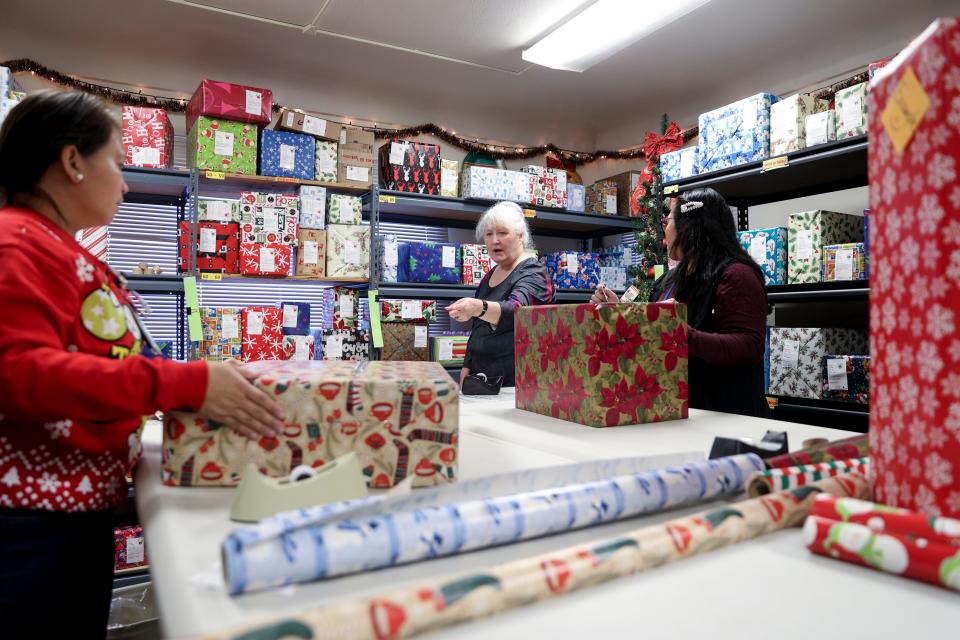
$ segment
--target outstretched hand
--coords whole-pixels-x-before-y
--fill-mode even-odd
[[[252,439],[258,439],[264,436],[273,437],[279,436],[283,429],[283,410],[269,395],[251,384],[258,374],[253,371],[245,369],[236,360],[208,363],[208,384],[205,398],[199,413],[206,418],[218,421],[238,433]]]

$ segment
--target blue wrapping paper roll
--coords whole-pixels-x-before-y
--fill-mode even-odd
[[[577,529],[711,499],[743,490],[748,476],[765,468],[759,457],[749,454],[660,469],[570,482],[560,479],[553,487],[532,482],[533,490],[476,499],[484,479],[430,493],[388,503],[382,496],[281,514],[260,524],[237,529],[223,543],[223,566],[228,592],[232,595],[299,582],[305,582],[461,553]],[[619,472],[633,458],[611,468]]]

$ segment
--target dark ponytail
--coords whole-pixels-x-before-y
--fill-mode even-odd
[[[107,144],[119,125],[100,99],[86,93],[45,90],[30,95],[12,109],[0,128],[0,199],[9,203],[16,194],[33,192],[37,184],[50,165],[58,160],[64,146],[75,145],[81,155],[86,156],[96,152]]]

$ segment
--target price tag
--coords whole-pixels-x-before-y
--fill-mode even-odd
[[[606,198],[605,210],[607,214],[614,215],[618,214],[617,207],[617,195],[607,195]]]
[[[216,229],[209,227],[201,227],[199,230],[199,251],[202,253],[216,253]]]
[[[262,115],[262,108],[263,100],[261,92],[246,90],[246,100],[245,111],[250,114],[258,116]]]
[[[624,293],[621,297],[621,302],[632,302],[639,296],[640,292],[635,285],[631,285]]]
[[[569,274],[577,274],[579,271],[579,264],[578,255],[575,253],[566,253],[566,268]]]
[[[282,326],[285,328],[296,328],[298,324],[299,309],[297,305],[285,304],[282,307],[283,311],[282,320]]]
[[[391,267],[397,267],[399,262],[398,251],[398,247],[397,243],[387,243],[384,247],[384,265]]]
[[[126,564],[135,564],[142,563],[145,557],[144,550],[144,541],[143,537],[131,537],[126,539]]]
[[[303,131],[310,134],[318,136],[324,136],[326,131],[327,121],[323,119],[308,115],[304,115],[303,120]]]
[[[295,170],[296,160],[296,147],[291,145],[281,144],[280,147],[280,157],[279,164],[281,169],[292,171]]]
[[[827,358],[828,390],[848,391],[847,365],[847,358]]]
[[[319,264],[319,243],[315,241],[304,241],[303,246],[304,252],[303,263],[307,265],[315,265]]]
[[[381,203],[396,204],[396,197],[387,195],[379,195],[379,202]]]
[[[853,249],[840,248],[836,250],[835,267],[835,279],[839,281],[842,280],[853,280]]]
[[[336,335],[329,335],[325,337],[325,344],[324,357],[328,359],[339,359],[343,357],[343,336],[338,334]]]
[[[537,211],[533,209],[523,209],[523,213],[524,217],[531,218],[536,218],[537,216]]]
[[[679,185],[673,185],[664,187],[663,191],[664,195],[669,195],[678,193],[679,189]]]
[[[392,142],[390,148],[389,163],[392,165],[403,165],[404,157],[406,153],[407,143],[401,142]]]
[[[227,156],[232,156],[234,152],[234,134],[229,132],[221,131],[215,131],[215,140],[214,151],[216,155]]]
[[[310,357],[308,341],[306,336],[295,336],[293,337],[295,348],[293,360],[298,361],[308,361]]]
[[[694,173],[694,169],[695,153],[690,151],[682,152],[680,156],[680,168],[681,176],[684,177],[692,176]]]
[[[221,338],[228,340],[234,340],[240,337],[238,318],[237,314],[224,312],[221,318]]]
[[[422,306],[420,300],[405,300],[401,302],[401,318],[407,320],[418,319],[422,319]]]
[[[225,180],[225,173],[216,171],[206,171],[204,175],[207,179],[220,180]]]
[[[763,161],[761,172],[768,172],[777,169],[788,167],[788,157],[785,155]]]
[[[344,258],[346,263],[356,265],[361,263],[364,261],[363,256],[363,252],[358,241],[354,240],[348,240],[345,244],[345,256]]]
[[[762,267],[766,265],[767,252],[766,254],[767,246],[765,233],[752,237],[750,244],[750,255],[758,265]]]
[[[246,320],[247,328],[247,333],[250,335],[263,335],[263,312],[248,312]]]
[[[201,280],[210,281],[222,281],[222,274],[218,273],[201,273]]]
[[[149,164],[160,165],[160,150],[152,147],[133,147],[132,152],[132,160],[135,165],[145,165]]]
[[[355,313],[354,296],[349,294],[339,294],[339,300],[340,316],[343,318],[355,318]]]
[[[428,340],[428,327],[425,325],[415,325],[414,348],[426,348]]]
[[[813,255],[813,230],[797,230],[797,252],[796,257],[798,260],[807,261],[812,259]]]
[[[369,182],[369,175],[370,169],[367,167],[347,166],[346,177],[350,181]]]
[[[266,247],[261,247],[259,254],[259,270],[263,273],[271,273],[276,270],[275,257],[275,253],[274,249]]]
[[[279,233],[279,227],[280,209],[276,207],[262,207],[261,210],[263,218],[263,230],[267,233]]]
[[[456,267],[456,247],[448,246],[442,246],[442,268],[451,269]]]
[[[858,128],[863,126],[863,105],[861,95],[844,101],[841,113],[841,119],[843,128],[848,130]]]
[[[449,361],[453,360],[453,344],[451,340],[447,339],[441,339],[438,344],[439,358],[440,361]]]
[[[783,342],[782,353],[781,360],[784,368],[793,370],[799,367],[799,340],[794,340],[788,339]]]
[[[331,153],[324,153],[318,157],[318,160],[320,171],[324,173],[330,173],[335,172],[337,167],[336,164],[337,160],[335,151]]]

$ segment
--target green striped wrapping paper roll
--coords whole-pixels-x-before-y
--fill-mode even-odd
[[[771,469],[763,472],[756,473],[747,481],[747,490],[750,497],[756,497],[774,492],[787,490],[841,474],[854,472],[864,474],[868,472],[870,464],[870,457],[863,457],[845,460],[836,460],[820,463]]]

